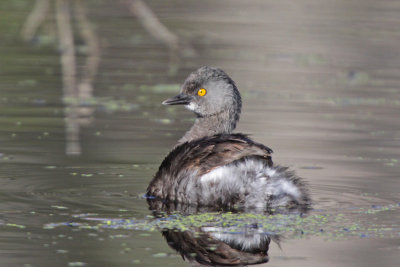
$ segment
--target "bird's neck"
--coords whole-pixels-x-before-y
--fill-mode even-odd
[[[179,140],[177,145],[183,144],[183,143],[192,141],[208,136],[212,136],[218,134],[230,134],[235,129],[237,121],[239,120],[239,115],[235,115],[234,113],[227,111],[222,112],[211,115],[197,118],[194,124],[188,132]]]

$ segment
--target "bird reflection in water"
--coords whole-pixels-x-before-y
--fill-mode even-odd
[[[210,215],[210,221],[200,226],[184,225],[185,229],[169,228],[161,229],[162,234],[166,240],[169,246],[178,252],[182,256],[183,260],[190,262],[192,266],[243,266],[247,265],[265,263],[269,261],[268,253],[270,242],[275,241],[279,246],[280,236],[269,232],[258,223],[257,219],[249,217],[239,225],[231,222],[224,223],[213,221],[212,215]],[[149,206],[156,218],[162,218],[166,220],[173,219],[175,214],[180,214],[177,216],[189,216],[195,214],[202,214],[208,212],[215,212],[216,210],[211,207],[196,207],[192,205],[178,204],[167,205],[163,201],[152,199],[148,199]],[[212,213],[217,217],[225,213]],[[198,223],[194,221],[194,225]]]

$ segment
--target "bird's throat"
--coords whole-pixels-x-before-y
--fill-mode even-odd
[[[237,118],[230,112],[222,112],[211,115],[204,117],[198,117],[194,124],[186,134],[179,140],[177,145],[183,144],[183,143],[192,141],[208,136],[212,136],[218,134],[230,134],[235,129],[238,118]]]

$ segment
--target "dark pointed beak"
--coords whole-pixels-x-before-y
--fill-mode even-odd
[[[162,102],[163,105],[187,105],[191,102],[192,98],[192,96],[189,96],[185,94],[182,93],[178,95],[168,99]]]

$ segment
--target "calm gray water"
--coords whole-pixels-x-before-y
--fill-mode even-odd
[[[269,266],[399,266],[400,253],[400,2],[395,0],[379,1],[264,1],[147,1],[158,18],[179,38],[179,47],[175,50],[151,35],[121,1],[87,1],[88,17],[97,35],[101,50],[99,69],[93,81],[93,98],[87,98],[79,108],[63,88],[55,9],[51,6],[47,17],[32,40],[26,43],[20,37],[24,22],[33,7],[33,1],[11,1],[1,0],[0,9],[0,266],[190,266],[170,247],[157,229],[142,227],[152,222],[151,214],[143,194],[162,160],[193,121],[193,115],[181,107],[165,107],[159,103],[177,93],[180,85],[189,72],[203,65],[220,66],[235,80],[243,96],[243,110],[237,131],[250,134],[252,138],[274,149],[273,162],[288,166],[309,183],[315,209],[310,215],[318,221],[304,234],[285,234],[279,246],[272,241],[269,251]],[[73,11],[72,22],[76,47],[78,80],[83,76],[85,59],[91,52],[79,32],[80,22]],[[119,227],[118,218],[140,222],[141,226]]]

